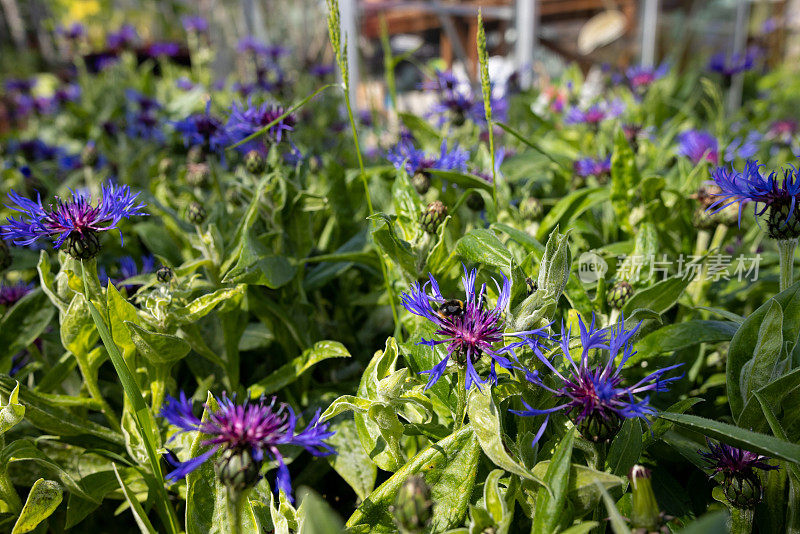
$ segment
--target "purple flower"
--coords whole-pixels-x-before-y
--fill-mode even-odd
[[[626,362],[635,352],[632,348],[631,339],[640,326],[626,331],[622,316],[615,327],[607,329],[596,329],[594,316],[588,327],[579,316],[581,355],[577,362],[570,353],[571,330],[566,330],[563,324],[559,343],[564,365],[549,361],[539,350],[533,350],[537,357],[553,374],[557,385],[552,387],[548,385],[538,371],[517,367],[525,373],[528,382],[551,393],[561,403],[552,408],[535,409],[522,400],[526,410],[510,410],[516,414],[522,416],[546,415],[545,420],[535,436],[533,443],[537,442],[545,430],[551,414],[564,410],[586,439],[607,440],[614,436],[623,419],[639,418],[649,424],[649,419],[658,413],[649,404],[649,396],[637,400],[642,393],[666,391],[668,383],[680,379],[681,375],[664,379],[664,374],[683,364],[678,364],[655,371],[632,385],[626,385],[621,373]]]
[[[4,239],[8,239],[18,246],[32,245],[40,239],[52,239],[56,249],[67,241],[71,253],[79,246],[91,246],[95,256],[99,249],[97,233],[116,228],[121,220],[132,216],[145,215],[143,203],[137,203],[138,193],[133,194],[127,185],[118,186],[110,182],[102,186],[101,197],[97,205],[92,205],[90,195],[73,191],[71,198],[64,200],[56,197],[55,204],[44,208],[39,195],[35,202],[21,196],[12,190],[8,195],[12,205],[8,207],[22,213],[18,220],[13,217],[7,218],[7,224],[0,226],[0,233]]]
[[[295,123],[295,115],[290,113],[282,119],[278,120],[285,112],[284,107],[266,102],[255,106],[249,98],[246,105],[233,102],[228,121],[225,126],[226,135],[231,143],[236,143],[260,131],[269,124],[275,122],[265,133],[237,147],[241,153],[245,154],[251,150],[256,150],[266,155],[269,144],[279,143],[287,137],[286,133],[293,131]]]
[[[104,287],[110,281],[115,286],[127,280],[136,276],[154,272],[154,257],[151,255],[141,256],[141,271],[138,267],[136,262],[132,256],[124,256],[119,258],[118,271],[118,276],[114,278],[110,278],[103,266],[98,266],[98,279]],[[140,285],[133,284],[125,284],[123,285],[130,295]]]
[[[728,445],[722,442],[715,445],[707,437],[706,439],[709,448],[709,452],[699,451],[709,464],[709,466],[715,474],[721,473],[726,477],[731,477],[744,474],[749,475],[757,469],[766,471],[779,469],[778,466],[768,464],[771,458]]]
[[[514,365],[504,354],[514,355],[514,348],[524,345],[538,348],[539,338],[545,338],[544,329],[540,329],[504,334],[505,318],[510,300],[510,283],[503,274],[502,286],[497,285],[499,294],[495,307],[490,309],[485,305],[486,285],[483,284],[477,297],[475,291],[477,270],[468,271],[464,266],[463,284],[466,296],[464,301],[445,299],[440,291],[438,283],[431,274],[424,286],[414,281],[410,293],[401,293],[402,304],[411,313],[427,319],[437,327],[434,333],[440,339],[421,340],[419,344],[429,346],[435,352],[436,345],[447,344],[447,355],[431,369],[421,373],[430,375],[425,389],[432,387],[443,375],[451,358],[466,369],[466,390],[470,389],[474,383],[478,388],[489,380],[497,382],[496,364],[510,370]],[[490,378],[482,381],[474,366],[486,354],[491,359]],[[499,346],[508,336],[524,340],[508,346]],[[429,284],[431,292],[427,293]]]
[[[737,53],[729,56],[722,52],[716,53],[710,58],[708,66],[709,70],[722,74],[723,76],[730,77],[736,74],[753,69],[757,60],[761,56],[761,52],[755,47],[750,47],[743,53]]]
[[[448,152],[446,140],[442,142],[439,156],[426,154],[423,150],[415,148],[412,141],[403,138],[387,155],[387,159],[398,169],[405,168],[409,176],[432,169],[447,170],[454,170],[466,172],[469,153],[454,146],[452,150]]]
[[[720,188],[720,192],[716,194],[719,198],[709,206],[708,210],[715,213],[735,203],[739,203],[739,225],[741,225],[741,218],[742,210],[748,202],[754,202],[754,213],[757,217],[763,214],[769,209],[777,215],[780,220],[770,220],[770,225],[779,224],[783,228],[794,214],[796,205],[800,196],[800,181],[797,170],[793,167],[784,170],[782,181],[774,170],[765,176],[761,171],[762,166],[755,160],[748,160],[745,164],[743,171],[739,172],[734,168],[717,167],[711,174],[713,182]],[[759,211],[759,204],[763,205]]]
[[[176,87],[184,91],[189,91],[195,88],[195,84],[186,76],[182,76],[176,80]]]
[[[677,139],[679,143],[678,154],[689,158],[695,166],[702,161],[707,160],[715,164],[719,161],[718,148],[718,144],[716,138],[708,132],[703,130],[689,130],[678,135]]]
[[[459,83],[451,71],[442,72],[436,71],[435,78],[422,84],[424,89],[438,93],[439,100],[433,107],[429,115],[440,117],[440,125],[445,123],[448,119],[457,125],[463,124],[468,119],[479,125],[486,125],[486,119],[484,102],[481,95],[476,95],[469,86],[459,86]],[[490,104],[493,116],[499,120],[505,120],[508,109],[508,103],[505,97],[498,97],[492,94],[490,98]]]
[[[162,107],[156,100],[131,89],[125,91],[130,106],[126,114],[126,132],[130,137],[158,141],[163,141],[164,135],[161,129],[161,122],[156,114]]]
[[[153,58],[162,57],[176,57],[180,52],[180,44],[173,42],[156,42],[149,45],[146,50],[148,55]]]
[[[589,157],[576,160],[573,165],[576,174],[581,177],[593,176],[598,177],[604,176],[610,173],[611,167],[611,157],[607,156],[606,158],[593,158]]]
[[[670,65],[665,62],[657,68],[646,66],[633,66],[628,68],[625,73],[626,80],[631,89],[636,92],[640,92],[644,90],[657,80],[664,77],[669,71]]]
[[[27,283],[20,281],[13,284],[0,284],[0,306],[11,307],[17,302],[34,289],[34,285],[31,283]]]
[[[184,143],[187,147],[198,145],[211,150],[222,150],[228,143],[223,125],[221,121],[210,114],[210,108],[211,102],[209,99],[204,113],[194,113],[181,120],[172,123],[176,131],[180,133],[183,139]]]
[[[330,76],[334,74],[337,66],[333,63],[322,63],[311,66],[309,70],[309,74],[315,77],[324,78]]]
[[[785,145],[789,145],[798,131],[798,122],[792,119],[781,119],[773,122],[770,126],[766,136],[767,139],[777,141]]]
[[[240,53],[246,53],[255,56],[259,56],[268,58],[274,61],[281,57],[289,54],[289,49],[279,45],[270,45],[263,42],[252,36],[248,36],[241,39],[237,46],[237,51]]]
[[[753,130],[743,137],[740,136],[734,139],[726,148],[724,159],[725,162],[730,162],[738,157],[745,160],[753,158],[757,153],[760,147],[760,143],[764,137],[758,132]]]
[[[60,35],[66,39],[75,41],[85,36],[86,34],[86,29],[84,25],[79,22],[74,22],[68,26],[58,26],[55,31]]]
[[[138,40],[138,34],[136,30],[132,25],[124,24],[115,32],[109,33],[106,38],[106,46],[112,51],[118,51],[131,48],[135,45]]]
[[[223,395],[219,402],[219,409],[210,413],[207,420],[202,421],[193,414],[191,401],[181,392],[179,400],[169,395],[160,415],[182,432],[197,431],[204,435],[203,446],[210,448],[202,454],[183,462],[172,461],[176,468],[165,477],[171,481],[177,481],[200,466],[221,449],[225,452],[235,454],[247,454],[252,462],[255,474],[252,484],[259,478],[258,473],[264,461],[274,460],[278,462],[278,468],[276,488],[291,496],[290,475],[278,446],[293,445],[302,447],[315,456],[324,456],[336,453],[325,441],[335,433],[328,430],[328,423],[319,422],[320,411],[316,412],[306,428],[300,431],[296,429],[297,419],[291,407],[282,403],[278,406],[274,397],[270,403],[266,403],[263,397],[257,402],[246,400],[241,404],[236,404],[235,400]]]
[[[203,17],[195,15],[189,15],[181,18],[182,25],[185,31],[188,32],[200,34],[208,32],[209,26],[208,21]]]
[[[12,92],[25,94],[29,94],[33,88],[37,83],[35,79],[26,79],[10,78],[5,81],[4,84],[5,89],[9,92]]]
[[[618,100],[608,102],[603,102],[592,105],[585,109],[581,109],[576,106],[571,107],[567,112],[564,119],[564,124],[586,124],[595,126],[604,121],[621,115],[624,110],[624,104]]]

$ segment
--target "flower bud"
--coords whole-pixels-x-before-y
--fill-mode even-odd
[[[422,475],[416,474],[407,478],[400,487],[392,511],[396,523],[401,531],[405,533],[418,533],[423,531],[427,526],[432,516],[433,503],[431,499],[431,491]]]
[[[782,240],[797,239],[800,235],[800,213],[798,213],[800,206],[795,205],[793,210],[790,202],[786,201],[777,201],[770,205],[768,212],[767,232],[769,237],[778,240]],[[791,218],[789,215],[791,210]]]
[[[157,280],[162,283],[165,284],[169,283],[174,277],[174,272],[169,266],[163,265],[157,270],[156,274]]]
[[[421,195],[424,195],[429,189],[431,184],[431,180],[430,176],[427,172],[421,171],[417,171],[414,175],[411,180],[411,182],[416,191]]]
[[[595,412],[590,416],[582,420],[577,426],[580,433],[585,439],[598,443],[608,443],[616,436],[620,429],[622,424],[622,420],[615,412],[605,416]]]
[[[186,167],[185,179],[187,184],[193,187],[203,187],[208,183],[209,171],[208,165],[204,163],[188,163]]]
[[[83,260],[91,259],[97,256],[101,249],[98,236],[96,232],[89,230],[81,234],[74,232],[69,235],[65,242],[65,249],[73,258]]]
[[[621,280],[614,283],[609,290],[606,296],[606,299],[609,306],[616,309],[622,309],[625,304],[632,295],[633,293],[633,287],[627,281]]]
[[[248,172],[255,175],[260,175],[264,173],[266,169],[266,160],[262,154],[255,150],[250,150],[245,156],[245,166]]]
[[[536,221],[540,220],[543,214],[543,207],[541,201],[534,197],[529,197],[524,199],[520,205],[519,211],[522,218],[531,221]]]
[[[737,508],[748,509],[754,508],[763,499],[763,488],[758,474],[751,470],[750,472],[744,472],[725,477],[722,484],[723,492],[730,503]]]
[[[538,285],[536,281],[535,281],[530,277],[526,277],[526,286],[527,294],[528,296],[532,294],[537,290],[538,290]]]
[[[84,166],[93,167],[97,163],[98,159],[98,151],[96,146],[94,142],[90,140],[84,147],[81,152],[81,162]]]
[[[11,266],[13,260],[10,249],[6,242],[0,238],[0,271],[3,271],[7,269]]]
[[[420,223],[424,231],[430,234],[435,234],[440,226],[448,215],[447,207],[440,201],[438,200],[431,203],[427,206],[420,219]]]
[[[651,474],[649,470],[640,465],[634,465],[628,475],[633,489],[632,494],[632,506],[630,520],[632,527],[639,529],[644,529],[648,532],[654,532],[659,530],[662,522],[662,515],[651,485]]]
[[[471,211],[479,211],[483,210],[485,206],[485,202],[483,196],[477,192],[473,192],[467,197],[466,204]]]
[[[196,225],[200,225],[204,223],[207,217],[207,213],[204,207],[200,203],[196,202],[192,202],[188,207],[186,212],[188,221]]]
[[[249,449],[225,449],[215,464],[215,472],[222,483],[229,488],[236,491],[243,491],[255,485],[260,478],[260,471],[261,463],[254,460]]]

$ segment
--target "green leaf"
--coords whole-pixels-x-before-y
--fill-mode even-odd
[[[492,230],[482,228],[473,230],[462,237],[456,244],[456,253],[465,259],[472,262],[491,265],[495,267],[509,269],[513,258],[511,254]]]
[[[0,320],[0,371],[9,371],[11,358],[34,342],[44,331],[52,320],[55,314],[55,309],[47,296],[40,290],[35,290],[26,295],[11,307]]]
[[[38,469],[36,473],[47,473],[58,477],[61,482],[70,492],[90,500],[94,498],[85,491],[81,485],[72,474],[52,459],[44,452],[38,448],[37,444],[31,440],[26,438],[18,439],[4,447],[0,453],[0,465],[18,462],[31,462],[35,464]]]
[[[685,528],[678,530],[679,534],[728,534],[729,530],[728,528],[729,514],[726,510],[719,510],[704,514],[704,515],[688,524]]]
[[[449,170],[430,169],[429,171],[432,176],[438,178],[447,182],[455,184],[467,189],[481,189],[491,193],[492,189],[491,184],[481,177]]]
[[[409,243],[398,236],[394,226],[394,217],[379,213],[368,218],[374,221],[374,227],[372,231],[372,237],[383,253],[387,256],[407,273],[415,277],[417,276],[417,259]]]
[[[480,447],[472,429],[468,424],[455,433],[421,451],[365,499],[345,524],[348,528],[373,532],[397,532],[389,508],[394,503],[399,486],[412,474],[421,473],[430,487],[434,503],[433,520],[430,527],[432,532],[441,532],[460,524],[466,512],[474,485],[480,453]]]
[[[362,502],[374,490],[377,474],[377,468],[363,449],[357,444],[359,439],[354,420],[350,418],[343,418],[332,423],[329,429],[336,433],[326,441],[336,449],[337,454],[327,456],[326,459],[333,468],[351,487]]]
[[[596,481],[600,483],[607,489],[620,486],[625,482],[622,478],[578,464],[572,464],[569,473],[569,483],[567,495],[574,509],[576,517],[580,517],[594,508],[601,497],[600,493],[595,484]],[[537,463],[532,470],[535,476],[544,478],[549,468],[550,460]],[[543,492],[540,490],[537,494]]]
[[[43,521],[52,514],[62,501],[63,497],[63,492],[61,486],[56,482],[47,480],[40,478],[33,484],[28,495],[27,500],[12,530],[12,534],[20,534],[29,532],[33,530]]]
[[[537,282],[539,290],[544,292],[546,298],[550,298],[557,301],[567,284],[570,274],[572,258],[567,235],[559,233],[557,226],[549,236],[540,265]]]
[[[643,434],[640,422],[635,418],[625,420],[619,432],[615,437],[610,446],[606,464],[613,474],[621,476],[625,476],[633,465],[638,462],[642,449],[642,438]]]
[[[136,347],[131,337],[130,329],[126,327],[125,323],[127,322],[139,324],[140,320],[136,308],[125,299],[122,296],[113,284],[109,281],[106,292],[109,322],[109,326],[115,343],[122,349],[123,356],[127,361],[136,349]]]
[[[514,459],[506,450],[502,438],[502,431],[497,408],[491,395],[491,389],[485,387],[483,391],[473,388],[469,393],[467,405],[470,423],[474,430],[482,450],[494,464],[510,473],[544,484],[541,480],[536,479],[531,472]]]
[[[768,456],[778,458],[800,464],[800,446],[771,436],[744,429],[725,423],[687,414],[663,413],[659,416],[676,424],[737,447]]]
[[[611,201],[618,223],[627,231],[631,230],[629,219],[631,199],[635,193],[641,179],[637,167],[634,153],[621,128],[618,128],[615,134],[614,143],[614,148],[611,158]]]
[[[189,343],[179,337],[167,334],[152,332],[143,328],[132,322],[126,321],[125,325],[129,330],[131,339],[141,355],[150,363],[154,365],[170,365],[184,358],[191,350]]]
[[[614,534],[631,534],[631,532],[627,525],[625,520],[617,509],[614,501],[606,489],[600,483],[596,482],[595,483],[601,493],[604,503],[609,515],[609,520]]]
[[[645,449],[654,443],[664,435],[674,424],[659,417],[650,425],[650,431],[643,434],[643,439],[642,448]],[[696,398],[686,398],[678,401],[664,411],[671,413],[682,413],[703,400]]]
[[[541,489],[536,493],[535,513],[533,519],[532,532],[547,534],[555,532],[561,518],[565,505],[570,482],[571,460],[575,434],[574,429],[569,429],[558,445],[548,465],[543,478],[545,484],[551,489],[552,493]]]
[[[690,277],[682,277],[676,276],[658,282],[650,287],[646,289],[636,292],[624,306],[623,311],[625,316],[632,315],[635,309],[645,309],[652,310],[658,314],[662,314],[669,310],[677,301],[691,281]]]
[[[298,490],[298,497],[300,505],[297,511],[298,517],[300,524],[299,534],[338,534],[342,532],[343,523],[339,516],[330,506],[330,505],[315,492],[307,487],[304,487]]]
[[[351,356],[349,352],[341,343],[334,341],[319,341],[290,362],[283,365],[264,379],[250,386],[250,394],[252,398],[265,394],[273,393],[292,383],[317,363],[332,358],[347,358]]]
[[[645,336],[636,343],[636,353],[629,360],[628,365],[633,365],[658,354],[667,353],[684,349],[702,343],[712,343],[731,340],[739,325],[729,321],[697,320],[691,320],[665,326]]]
[[[800,417],[800,372],[800,367],[780,377],[758,390],[759,395],[768,402],[775,413],[780,413],[789,432],[789,441],[795,442],[800,441],[800,430],[797,426],[791,423]],[[738,423],[741,427],[750,429],[757,432],[766,432],[769,428],[762,412],[762,408],[754,396],[748,401],[739,417]]]
[[[557,226],[567,228],[570,222],[576,219],[589,209],[604,202],[608,201],[609,195],[609,191],[607,187],[596,187],[577,190],[567,195],[559,200],[541,221],[536,236],[537,239],[541,241]]]
[[[19,394],[19,383],[17,382],[12,392],[8,395],[8,399],[5,403],[0,400],[0,437],[24,418],[25,408],[18,400]]]
[[[413,113],[399,112],[398,117],[409,130],[414,134],[415,138],[419,138],[421,142],[431,146],[435,146],[438,148],[442,141],[441,134],[423,119]]]
[[[779,376],[782,370],[777,367],[783,351],[783,310],[777,301],[771,300],[763,320],[759,328],[757,339],[752,358],[742,367],[740,388],[742,392],[742,397],[746,403],[755,391],[766,385]]]
[[[134,519],[142,534],[156,534],[156,532],[136,496],[127,485],[121,476],[117,468],[116,464],[112,464],[113,466],[114,473],[126,499],[134,516]]]
[[[224,283],[241,283],[265,286],[271,289],[276,289],[285,285],[293,279],[297,270],[285,257],[276,255],[268,251],[264,246],[251,236],[249,231],[243,234],[243,243],[237,263],[230,271],[226,273],[222,281]]]
[[[171,312],[169,316],[173,318],[180,324],[184,324],[193,323],[205,316],[218,306],[220,306],[220,311],[237,307],[245,293],[247,285],[240,284],[232,288],[223,288],[197,298],[184,307]]]

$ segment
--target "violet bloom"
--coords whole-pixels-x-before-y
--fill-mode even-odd
[[[276,104],[265,102],[260,105],[253,104],[252,99],[248,99],[246,105],[235,102],[232,105],[229,118],[225,126],[225,132],[230,143],[236,143],[262,130],[267,126],[272,124],[266,132],[238,146],[237,150],[244,154],[254,149],[263,155],[267,153],[269,145],[279,143],[288,138],[288,132],[293,131],[296,119],[294,114],[290,113],[284,117],[280,118],[287,111],[282,107]]]
[[[236,404],[235,400],[223,395],[219,402],[219,409],[208,414],[208,420],[202,421],[193,414],[191,401],[181,392],[179,400],[169,395],[160,415],[183,432],[197,431],[203,435],[202,446],[211,448],[198,456],[183,462],[171,460],[176,469],[167,475],[166,479],[174,482],[186,476],[211,458],[218,451],[222,450],[222,455],[217,465],[217,470],[224,482],[242,484],[242,489],[252,486],[260,477],[262,463],[273,460],[278,462],[276,491],[282,490],[291,498],[291,485],[289,472],[279,447],[287,445],[301,446],[315,456],[324,456],[336,453],[325,441],[335,433],[328,430],[329,424],[319,421],[320,411],[316,412],[306,428],[300,431],[296,429],[297,419],[291,407],[283,403],[277,405],[274,397],[268,404],[263,397],[256,402],[246,400],[241,404]],[[227,480],[225,464],[229,463],[232,456],[238,456],[241,469],[247,470],[246,480]]]
[[[55,31],[60,35],[66,39],[70,40],[75,41],[82,38],[86,35],[86,29],[84,25],[79,22],[74,22],[68,26],[58,26]]]
[[[778,239],[790,237],[800,229],[800,220],[797,216],[796,208],[800,195],[800,182],[799,171],[793,167],[783,169],[783,179],[779,178],[775,170],[768,174],[762,173],[762,167],[757,160],[748,160],[740,173],[734,168],[717,167],[712,173],[712,180],[720,188],[720,192],[715,194],[719,198],[708,207],[709,212],[716,213],[733,204],[739,203],[739,225],[741,225],[742,210],[747,203],[754,202],[754,215],[759,216],[768,211],[768,232],[771,237]]]
[[[223,149],[228,144],[223,124],[220,120],[210,114],[210,108],[211,102],[209,99],[204,113],[194,113],[181,120],[172,123],[174,128],[181,136],[186,147],[201,146],[206,149],[215,151]]]
[[[31,283],[27,283],[20,281],[13,284],[0,283],[0,306],[11,307],[33,290],[35,286]]]
[[[405,168],[410,177],[418,173],[424,173],[431,169],[446,170],[454,170],[466,172],[469,153],[455,146],[448,152],[446,140],[442,142],[440,154],[436,155],[427,154],[423,150],[415,148],[412,141],[402,140],[387,154],[387,159],[398,169]]]
[[[116,286],[135,276],[151,273],[154,271],[154,257],[151,255],[141,256],[141,270],[137,265],[136,260],[130,256],[124,256],[119,258],[118,269],[118,275],[114,278],[110,278],[103,266],[98,266],[98,277],[100,282],[103,286],[107,285],[109,281]],[[129,294],[141,286],[137,284],[123,284],[122,286],[127,290]]]
[[[126,92],[126,97],[131,105],[126,114],[126,132],[130,137],[156,141],[160,142],[164,140],[164,135],[161,129],[161,122],[156,113],[161,109],[161,105],[156,100],[129,88]]]
[[[424,389],[432,387],[443,375],[451,358],[466,369],[465,387],[468,391],[474,383],[478,388],[489,380],[497,382],[496,364],[511,370],[514,364],[504,355],[509,354],[514,357],[514,347],[522,346],[538,347],[539,338],[545,338],[544,328],[512,333],[504,333],[505,320],[510,300],[510,282],[503,274],[502,287],[495,282],[499,293],[494,309],[486,306],[486,285],[484,283],[476,296],[475,287],[477,270],[468,271],[464,266],[463,284],[466,296],[464,301],[448,300],[444,298],[434,277],[429,273],[429,280],[423,287],[417,281],[412,284],[410,293],[401,293],[402,305],[410,312],[426,319],[437,327],[434,333],[439,339],[422,339],[419,344],[429,346],[434,352],[437,345],[446,344],[447,355],[431,369],[420,373],[431,375]],[[485,353],[491,360],[489,378],[482,380],[475,367]],[[523,340],[514,345],[502,346],[504,339],[512,337]],[[455,304],[455,310],[448,309]]]
[[[624,110],[624,104],[620,101],[616,100],[609,102],[603,102],[592,105],[585,109],[581,109],[576,106],[571,107],[567,112],[564,119],[564,124],[585,124],[597,127],[603,121],[620,116]]]
[[[677,139],[679,143],[678,154],[686,157],[690,159],[694,165],[698,165],[702,161],[707,160],[715,164],[719,161],[718,146],[717,140],[713,135],[706,131],[702,130],[688,130],[678,135]]]
[[[753,158],[759,151],[763,137],[758,131],[750,131],[745,137],[740,136],[736,138],[726,147],[724,159],[725,162],[731,162],[738,157],[745,160]]]
[[[576,160],[573,165],[575,173],[579,176],[584,178],[590,176],[600,177],[608,175],[611,169],[611,157],[607,156],[606,158],[593,158],[589,157]]]
[[[132,25],[124,24],[115,32],[109,33],[106,38],[106,46],[112,51],[118,51],[132,48],[138,40],[138,34],[136,30]]]
[[[768,463],[771,459],[765,456],[719,442],[716,446],[706,437],[709,452],[697,451],[703,456],[712,472],[712,478],[720,474],[722,478],[721,482],[726,498],[734,505],[741,508],[751,508],[761,501],[763,494],[763,488],[757,471],[763,471],[778,470],[779,466]]]
[[[554,408],[535,409],[522,400],[525,410],[510,410],[520,416],[546,416],[533,441],[534,445],[540,439],[552,413],[564,411],[586,439],[597,441],[609,441],[618,431],[624,419],[639,418],[649,425],[650,419],[658,413],[649,403],[649,395],[637,400],[644,393],[666,391],[668,383],[680,379],[681,375],[664,379],[665,374],[683,364],[672,365],[655,371],[632,385],[626,385],[621,372],[628,359],[635,354],[631,341],[641,323],[630,330],[626,330],[622,316],[616,326],[606,329],[596,329],[594,315],[591,324],[587,326],[579,316],[581,355],[577,362],[570,352],[571,331],[566,329],[563,324],[559,343],[564,364],[552,362],[542,355],[541,351],[533,350],[537,357],[552,373],[558,385],[550,387],[538,371],[519,367],[525,374],[528,382],[551,393],[558,403]]]
[[[336,69],[336,65],[333,63],[323,63],[321,64],[316,64],[310,67],[309,71],[309,75],[320,78],[325,78],[331,76],[335,73]]]
[[[657,80],[662,78],[669,72],[670,66],[668,63],[664,62],[657,68],[646,66],[633,66],[628,68],[625,72],[625,77],[630,88],[635,92],[640,93],[645,90]]]
[[[195,15],[189,15],[181,18],[181,20],[184,30],[191,33],[202,34],[208,32],[209,26],[208,21],[203,17]]]
[[[792,119],[783,119],[774,121],[771,125],[765,137],[769,140],[778,142],[785,145],[790,145],[798,131],[798,122]]]
[[[726,77],[731,77],[737,74],[753,69],[757,60],[761,54],[758,48],[750,47],[743,53],[737,53],[729,56],[722,52],[715,54],[710,58],[708,66],[709,70],[719,73]]]
[[[428,115],[439,116],[440,125],[445,123],[448,119],[457,125],[461,125],[468,119],[479,125],[486,124],[485,108],[482,95],[474,93],[468,85],[460,84],[452,72],[448,71],[436,71],[434,79],[423,83],[421,88],[438,93],[439,100],[433,107]],[[507,117],[508,103],[505,97],[498,97],[493,93],[490,98],[490,104],[493,116],[502,121]]]
[[[66,241],[68,253],[79,259],[91,259],[100,251],[98,233],[117,228],[121,220],[132,216],[145,215],[143,203],[137,203],[138,193],[132,193],[127,185],[115,185],[110,181],[102,186],[101,197],[96,205],[91,204],[91,196],[78,192],[72,192],[71,198],[64,200],[56,197],[55,204],[44,207],[39,196],[35,202],[21,196],[12,190],[8,195],[12,204],[10,208],[22,213],[18,220],[13,217],[7,218],[7,224],[0,226],[0,233],[4,239],[8,239],[18,246],[32,245],[41,239],[51,239],[54,243],[54,248],[59,249]]]
[[[180,44],[173,42],[156,42],[149,45],[146,50],[148,55],[153,58],[164,57],[176,57],[180,52]]]

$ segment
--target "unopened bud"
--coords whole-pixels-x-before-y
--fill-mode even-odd
[[[526,286],[527,294],[528,296],[532,294],[537,290],[538,290],[538,285],[536,281],[535,281],[530,277],[526,277]]]
[[[758,474],[751,470],[750,472],[731,475],[724,478],[722,486],[725,496],[731,504],[738,508],[747,509],[753,508],[763,499],[763,488],[760,480]]]
[[[215,464],[215,470],[220,481],[229,488],[236,491],[243,491],[255,485],[260,478],[260,471],[261,463],[254,460],[250,451],[247,448],[239,450],[235,449],[227,449],[223,451],[220,457]]]
[[[429,173],[423,171],[419,171],[414,174],[411,180],[411,182],[416,191],[421,195],[424,195],[429,190],[431,183],[431,179]]]
[[[616,309],[622,309],[633,293],[633,287],[627,281],[621,280],[614,283],[608,291],[606,299],[609,306]]]
[[[266,160],[262,154],[255,150],[250,150],[245,156],[245,166],[248,172],[255,175],[260,175],[264,173],[266,169]]]
[[[632,506],[630,519],[632,528],[644,529],[648,532],[654,532],[659,530],[662,522],[662,515],[651,485],[651,476],[650,471],[640,465],[634,465],[629,474],[629,478],[633,489],[632,494]]]
[[[86,260],[91,259],[97,256],[101,249],[98,234],[94,231],[88,230],[80,234],[74,232],[70,234],[65,243],[67,252],[75,259]]]
[[[483,210],[485,206],[485,202],[483,196],[477,192],[473,192],[467,197],[466,204],[471,211],[479,211]]]
[[[157,280],[162,283],[165,284],[169,283],[174,277],[174,272],[169,266],[163,265],[157,270],[156,274]]]
[[[620,429],[622,424],[621,418],[614,413],[603,415],[595,412],[590,416],[582,420],[577,426],[580,433],[585,439],[598,443],[608,443],[616,436]]]
[[[422,475],[416,474],[407,478],[400,487],[392,511],[396,523],[402,533],[418,533],[423,531],[427,526],[432,516],[433,503],[430,488]]]
[[[187,209],[187,218],[190,223],[197,225],[201,225],[205,221],[207,217],[207,213],[204,207],[200,203],[196,202],[192,202]]]
[[[800,235],[800,213],[798,213],[800,206],[794,205],[789,201],[785,201],[777,201],[771,204],[768,211],[768,220],[767,224],[768,236],[777,240],[784,240],[797,239]]]
[[[420,223],[424,231],[430,234],[435,234],[440,226],[448,215],[447,208],[442,201],[437,200],[429,204],[421,216]]]

